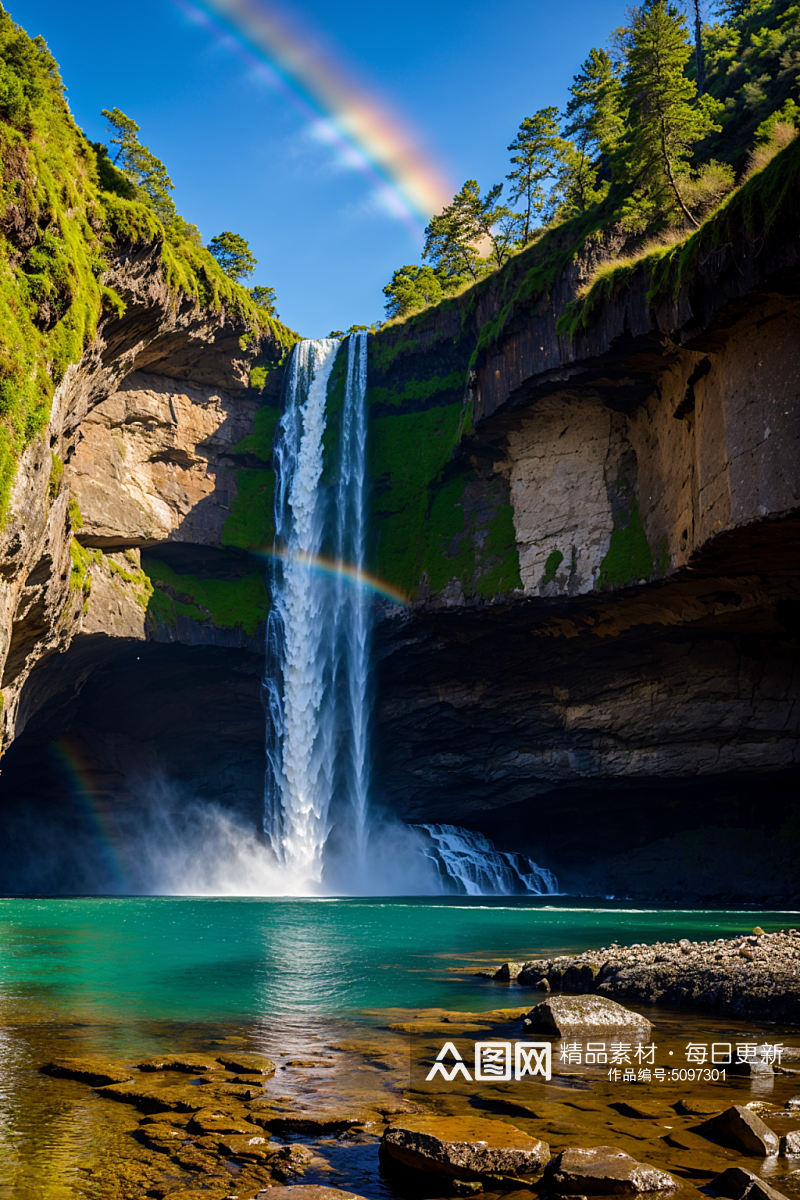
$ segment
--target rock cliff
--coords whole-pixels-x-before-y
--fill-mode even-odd
[[[613,236],[595,243],[563,225],[476,289],[370,338],[369,389],[373,568],[411,601],[378,608],[377,799],[406,819],[468,824],[533,855],[571,890],[659,899],[784,901],[797,891],[798,471],[800,150],[795,142],[686,243],[591,279],[621,248]],[[80,790],[105,812],[141,803],[136,779],[161,771],[191,795],[220,799],[256,815],[263,781],[262,644],[268,601],[259,554],[273,542],[271,442],[279,411],[279,369],[261,391],[246,386],[254,362],[278,362],[285,348],[273,330],[254,337],[240,315],[169,288],[154,243],[119,244],[106,278],[125,308],[108,314],[56,391],[47,434],[31,442],[19,466],[3,540],[4,736],[9,745],[0,791],[2,812],[80,821]],[[340,370],[331,379],[328,451],[335,434]],[[60,767],[65,752],[82,763],[78,790]],[[51,451],[64,463],[63,477],[51,482]],[[12,820],[8,846],[25,840]]]

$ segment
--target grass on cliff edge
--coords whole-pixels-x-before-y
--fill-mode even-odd
[[[5,521],[18,462],[26,446],[47,429],[53,395],[70,365],[79,361],[104,315],[120,317],[125,313],[125,300],[102,282],[116,243],[149,243],[159,247],[164,277],[175,297],[188,296],[201,307],[232,311],[248,329],[245,339],[269,332],[285,351],[299,338],[255,305],[247,290],[227,277],[210,254],[181,234],[181,222],[168,234],[149,206],[101,188],[97,155],[74,122],[67,105],[58,68],[41,37],[29,38],[0,6],[0,375],[0,523]]]
[[[178,616],[184,616],[198,622],[210,622],[219,628],[228,629],[241,628],[250,638],[255,634],[260,622],[266,619],[269,609],[269,598],[262,571],[255,571],[235,580],[217,579],[203,579],[191,574],[179,574],[159,558],[143,556],[142,567],[153,587],[147,609],[148,619],[153,626],[163,625],[175,629]]]
[[[557,323],[557,332],[572,339],[593,322],[606,302],[614,300],[632,281],[635,274],[643,273],[647,284],[647,301],[651,306],[690,290],[701,268],[714,254],[730,245],[742,230],[765,239],[775,233],[791,236],[796,232],[800,218],[800,138],[796,138],[761,170],[724,200],[722,204],[695,232],[674,244],[653,250],[639,258],[619,264],[612,261],[600,268],[587,292],[565,308]]]

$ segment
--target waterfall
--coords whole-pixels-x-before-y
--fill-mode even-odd
[[[421,824],[413,827],[427,835],[428,840],[423,853],[435,863],[443,883],[461,893],[472,896],[521,894],[550,895],[558,894],[558,884],[554,875],[520,853],[498,851],[491,841],[481,834],[448,824]]]
[[[270,574],[271,607],[267,624],[267,663],[264,683],[268,712],[264,827],[278,861],[284,892],[299,894],[330,889],[351,894],[426,894],[453,891],[469,895],[556,894],[556,878],[523,855],[498,851],[486,837],[451,825],[405,825],[385,815],[370,822],[370,663],[371,606],[365,571],[367,478],[366,449],[367,334],[358,332],[347,339],[344,378],[334,368],[343,349],[338,339],[303,341],[294,348],[285,384],[283,412],[275,433],[275,543]]]
[[[317,890],[322,880],[324,848],[331,829],[334,807],[347,814],[350,867],[361,870],[366,854],[369,784],[368,739],[370,606],[362,584],[366,528],[366,334],[360,333],[348,337],[346,376],[337,439],[324,436],[337,430],[328,424],[327,402],[328,384],[340,344],[335,338],[301,342],[295,347],[288,372],[283,413],[276,432],[275,554],[271,572],[272,605],[267,625],[267,669],[265,683],[268,710],[265,827],[291,890]],[[324,452],[333,458],[335,485],[323,486]]]

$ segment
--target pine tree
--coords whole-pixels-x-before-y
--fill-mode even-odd
[[[549,220],[556,206],[553,185],[566,156],[566,144],[559,132],[557,107],[549,106],[522,120],[514,141],[507,147],[512,154],[511,162],[515,168],[507,177],[510,184],[510,202],[523,205],[523,211],[520,218],[520,242],[524,246],[530,241],[534,219]],[[544,187],[549,180],[551,187]]]
[[[591,50],[570,88],[570,100],[565,111],[565,137],[583,141],[589,154],[596,158],[613,150],[622,135],[624,124],[622,88],[608,51],[596,48]]]
[[[112,110],[102,110],[102,115],[106,118],[111,134],[110,143],[119,148],[112,162],[137,189],[140,194],[152,207],[165,225],[169,225],[177,213],[170,193],[175,189],[163,163],[145,146],[140,143],[138,137],[140,126],[116,107]]]
[[[559,212],[565,217],[583,211],[603,198],[607,191],[608,184],[597,184],[603,157],[608,155],[618,143],[624,127],[622,90],[608,51],[593,49],[583,64],[570,89],[571,97],[565,112],[564,137],[572,140],[565,143],[564,160],[556,190],[564,197]]]
[[[500,266],[507,260],[516,239],[517,231],[515,214],[506,206],[500,203],[502,184],[495,185],[482,197],[476,180],[468,180],[441,214],[434,216],[425,231],[425,244],[422,257],[429,260],[440,275],[452,277],[468,276],[474,280],[484,273],[491,262]],[[481,251],[488,242],[490,254],[484,257]]]
[[[235,281],[239,281],[252,275],[257,265],[257,260],[250,249],[248,242],[240,235],[230,231],[226,231],[212,238],[207,248],[217,261],[226,275]]]
[[[630,189],[645,209],[660,211],[676,205],[693,226],[698,224],[685,202],[680,189],[680,180],[688,171],[687,162],[695,145],[712,131],[720,128],[714,124],[713,115],[718,106],[709,96],[697,97],[696,84],[685,76],[685,66],[692,54],[692,46],[686,28],[684,16],[666,0],[651,0],[635,11],[629,31],[623,87],[623,96],[628,112],[627,128],[615,154],[615,176]]]

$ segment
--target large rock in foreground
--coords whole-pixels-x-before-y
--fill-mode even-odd
[[[639,1032],[649,1037],[653,1026],[647,1019],[614,1001],[595,995],[576,996],[552,996],[535,1006],[524,1019],[524,1031],[570,1036],[585,1032]]]
[[[538,1172],[550,1158],[549,1144],[532,1137],[510,1124],[476,1118],[450,1118],[420,1117],[410,1119],[387,1129],[382,1140],[382,1152],[394,1162],[412,1170],[463,1179],[474,1179],[489,1175],[529,1176]]]
[[[676,1189],[679,1185],[668,1173],[638,1162],[620,1149],[608,1146],[590,1148],[570,1148],[563,1151],[547,1165],[542,1182],[552,1191],[564,1194],[622,1194],[627,1195]]]
[[[740,1105],[734,1105],[701,1125],[701,1131],[714,1140],[748,1154],[766,1157],[776,1155],[779,1150],[779,1138],[762,1119],[750,1110]]]

